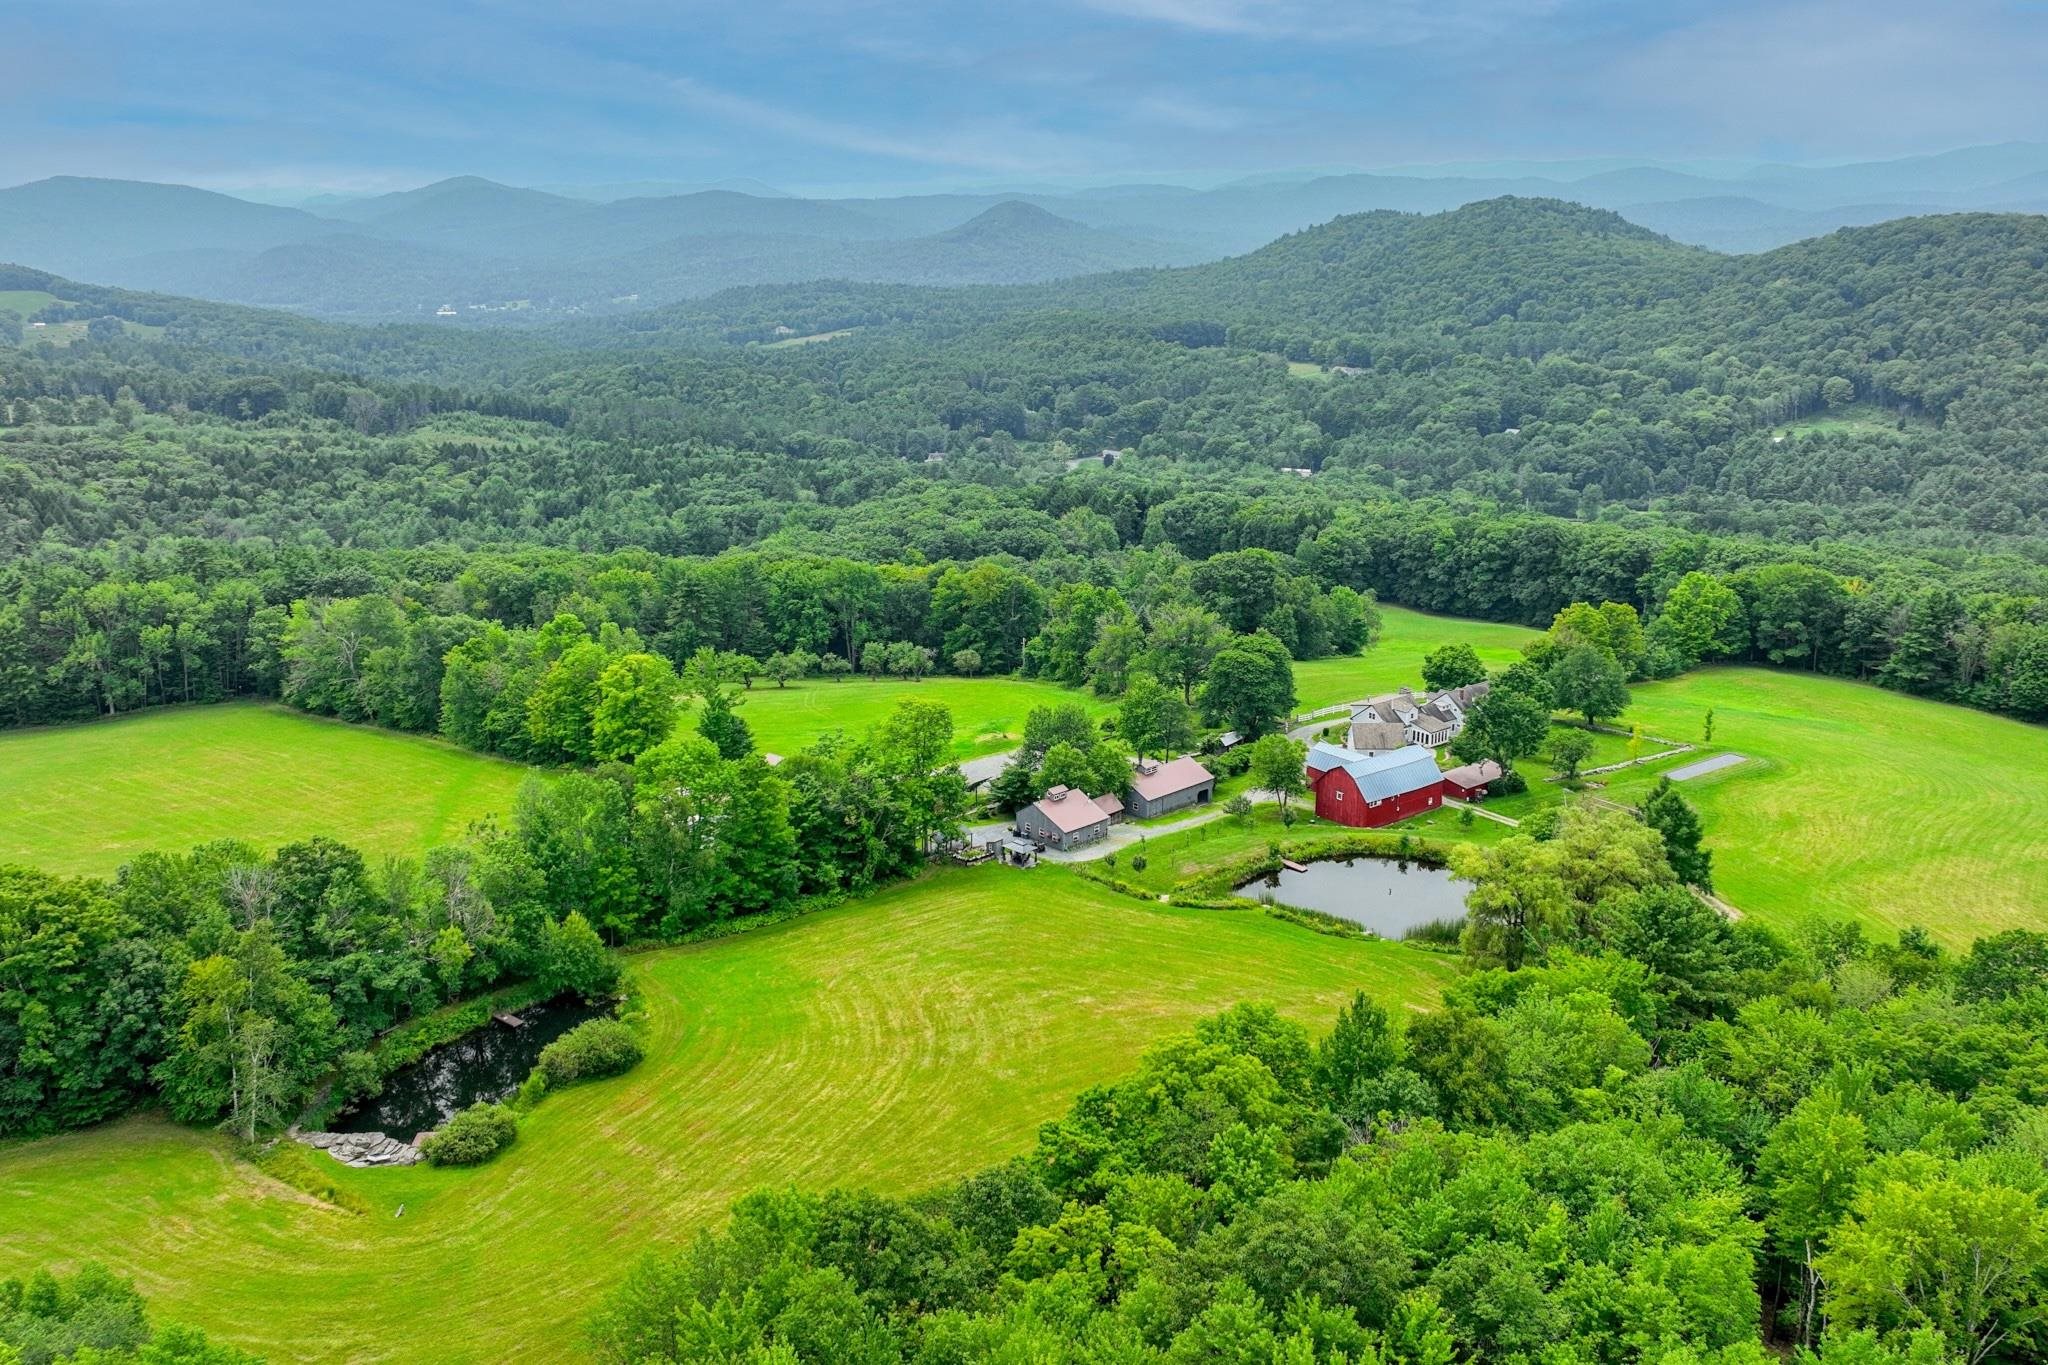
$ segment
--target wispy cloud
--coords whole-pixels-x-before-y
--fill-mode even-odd
[[[1804,0],[1704,15],[1627,53],[1606,72],[1613,96],[1665,125],[1684,125],[1703,142],[1798,139],[1848,142],[1861,130],[1888,129],[1912,151],[1963,143],[2040,136],[2048,129],[2048,29],[2037,22],[2012,23],[2008,6],[1991,0],[1953,0],[1931,7],[1914,0]]]
[[[667,80],[667,87],[688,104],[757,134],[766,133],[823,147],[927,165],[1010,173],[1039,173],[1067,168],[1085,159],[1085,150],[1073,140],[1018,122],[957,126],[918,135],[871,129],[840,118],[807,113],[785,104],[716,88],[688,76],[678,76]]]
[[[1562,8],[1565,0],[1375,0],[1345,5],[1303,0],[1083,0],[1091,9],[1204,34],[1406,45],[1438,39],[1493,34],[1518,23],[1546,16]]]
[[[222,186],[293,180],[373,187],[456,172],[547,183],[750,176],[795,185],[941,184],[1131,174],[1234,174],[1289,165],[1621,154],[1799,157],[1879,155],[1948,143],[2048,137],[2048,32],[2037,0],[1713,0],[1692,8],[1605,0],[1059,0],[997,7],[978,0],[587,0],[357,0],[318,9],[266,0],[67,0],[5,23],[0,42],[0,183],[57,173],[191,178]]]

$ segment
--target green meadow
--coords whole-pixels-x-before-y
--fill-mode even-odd
[[[1525,627],[1438,616],[1381,603],[1381,634],[1378,642],[1362,655],[1306,661],[1295,665],[1298,710],[1306,711],[1391,691],[1405,685],[1420,689],[1423,657],[1443,644],[1462,641],[1471,645],[1490,669],[1514,662],[1523,646],[1542,633]]]
[[[506,811],[528,769],[435,740],[317,718],[277,705],[233,703],[224,705],[156,708],[118,718],[77,725],[0,733],[0,862],[20,862],[67,874],[110,874],[138,851],[181,851],[202,842],[233,837],[268,847],[315,835],[330,835],[374,854],[415,854],[456,837],[478,818]]]
[[[916,1191],[1017,1152],[1085,1086],[1125,1073],[1146,1045],[1237,999],[1262,999],[1317,1027],[1356,988],[1411,1006],[1432,1000],[1457,961],[1403,945],[1320,936],[1254,911],[1191,911],[1121,896],[1066,868],[943,870],[845,906],[715,943],[638,954],[630,963],[651,1036],[650,1059],[629,1076],[551,1096],[526,1122],[512,1151],[481,1170],[333,1171],[368,1213],[344,1212],[279,1183],[238,1158],[223,1139],[146,1116],[0,1150],[0,1275],[89,1253],[136,1277],[157,1311],[280,1359],[496,1361],[574,1358],[576,1325],[639,1248],[715,1224],[733,1198],[766,1183]],[[1710,707],[1715,738],[1696,752],[1601,778],[1597,796],[1632,804],[1664,770],[1724,750],[1747,761],[1684,786],[1702,815],[1722,895],[1745,914],[1786,929],[1812,914],[1856,917],[1881,934],[1921,923],[1953,947],[2008,926],[2048,927],[2048,730],[1807,673],[1722,667],[1639,687],[1622,725],[1697,745]],[[139,848],[176,848],[231,834],[268,844],[324,831],[376,851],[413,852],[506,805],[524,770],[435,742],[247,704],[154,711],[110,722],[0,736],[0,856],[76,872],[107,872]],[[1066,699],[1107,710],[1087,694],[1013,678],[757,685],[742,709],[762,747],[790,754],[833,728],[860,734],[906,695],[952,707],[964,756],[1008,747],[1031,706]],[[1301,665],[1305,706],[1418,682],[1421,656],[1445,640],[1464,639],[1497,666],[1535,633],[1388,608],[1382,645],[1362,657]],[[1115,874],[1153,893],[1281,835],[1275,810],[1263,808],[1124,850]],[[1438,839],[1500,839],[1507,829],[1444,811],[1401,828]],[[1563,797],[1546,783],[1494,809],[1521,815]],[[1630,756],[1626,736],[1600,735],[1593,764]],[[1312,840],[1336,828],[1300,823],[1286,837]]]
[[[1638,687],[1623,724],[1640,723],[1647,732],[1698,743],[1708,708],[1715,714],[1714,743],[1708,750],[1746,754],[1748,761],[1682,784],[1685,795],[1699,808],[1715,858],[1717,890],[1740,910],[1775,923],[1815,914],[1859,919],[1884,934],[1918,923],[1955,948],[1980,935],[2015,927],[2048,928],[2048,728],[1814,674],[1725,666]],[[1631,803],[1657,778],[1654,770],[1611,775],[1608,794]]]
[[[1322,937],[1257,912],[1181,911],[1117,895],[1060,868],[944,870],[845,907],[723,941],[634,957],[631,974],[648,1014],[649,1059],[629,1075],[551,1096],[523,1123],[517,1145],[488,1167],[333,1172],[370,1210],[352,1214],[312,1200],[236,1159],[222,1139],[145,1116],[0,1150],[0,1276],[93,1255],[138,1280],[154,1311],[281,1360],[489,1362],[574,1359],[578,1323],[640,1249],[717,1222],[732,1199],[762,1185],[853,1185],[912,1192],[1029,1148],[1038,1125],[1062,1112],[1081,1088],[1126,1074],[1144,1047],[1237,1000],[1266,1000],[1319,1031],[1355,989],[1392,1004],[1429,1002],[1456,963],[1400,944]]]
[[[918,681],[848,677],[837,680],[807,678],[783,688],[762,680],[743,693],[739,713],[751,729],[757,748],[787,756],[800,751],[835,729],[858,739],[883,720],[904,699],[941,703],[951,710],[956,735],[955,754],[961,759],[1009,750],[1016,745],[1031,708],[1075,702],[1094,714],[1107,715],[1114,705],[1086,691],[1030,679],[930,677]]]

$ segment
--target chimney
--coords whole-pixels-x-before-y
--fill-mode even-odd
[[[1064,785],[1060,785],[1050,788],[1045,795],[1045,799],[1052,802],[1061,802],[1068,794],[1070,789]]]

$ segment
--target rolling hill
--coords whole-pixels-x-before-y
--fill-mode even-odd
[[[65,176],[0,189],[0,259],[101,283],[123,283],[117,263],[144,254],[189,250],[250,251],[334,232],[336,225],[300,210],[268,206],[185,186]]]
[[[956,193],[834,200],[795,197],[763,187],[610,186],[563,194],[464,176],[364,199],[324,196],[297,210],[257,204],[182,186],[61,177],[0,191],[0,257],[79,279],[350,317],[413,317],[452,302],[466,316],[518,302],[522,318],[645,307],[738,285],[832,278],[909,283],[1007,283],[1051,279],[1134,265],[1223,259],[1348,215],[1377,211],[1433,214],[1506,196],[1561,200],[1609,211],[1685,243],[1725,252],[1759,252],[1840,229],[1925,213],[1961,210],[2035,211],[2048,205],[2048,146],[2012,144],[1832,168],[1760,166],[1735,174],[1653,165],[1539,164],[1407,172],[1273,173],[1206,189],[1137,183],[1070,192]],[[1030,207],[1068,226],[1022,217]]]

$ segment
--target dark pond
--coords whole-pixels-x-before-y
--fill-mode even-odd
[[[382,1093],[334,1119],[328,1128],[338,1132],[383,1132],[402,1141],[437,1127],[456,1112],[480,1100],[499,1100],[515,1092],[535,1065],[541,1049],[576,1025],[609,1012],[605,1006],[588,1006],[575,996],[519,1011],[523,1026],[517,1029],[495,1022],[437,1049],[386,1078]]]
[[[1312,862],[1301,872],[1284,870],[1237,887],[1239,896],[1317,911],[1354,922],[1382,937],[1398,939],[1417,926],[1436,920],[1463,920],[1466,886],[1446,870],[1388,859],[1361,857],[1353,860]]]

